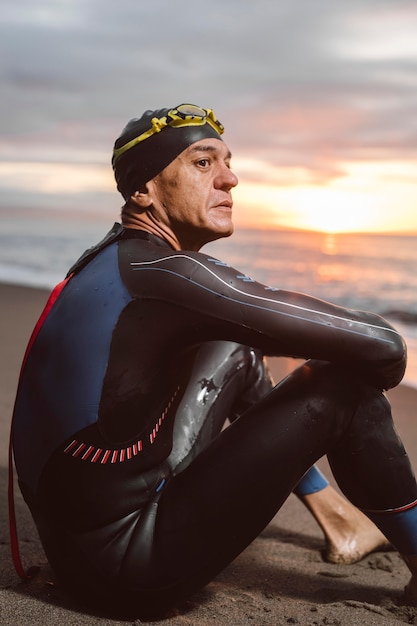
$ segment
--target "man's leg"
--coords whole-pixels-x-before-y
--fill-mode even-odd
[[[295,494],[311,513],[322,530],[325,538],[325,559],[330,562],[335,563],[351,564],[361,560],[371,552],[390,547],[389,542],[374,523],[333,488],[317,467],[313,465],[303,477],[294,490]],[[253,366],[256,373],[255,381],[240,399],[235,411],[237,415],[256,403],[274,388],[274,383],[265,360],[255,354]]]
[[[186,394],[178,411],[179,418],[175,426],[173,451],[168,462],[176,468],[175,473],[179,471],[201,452],[221,430],[227,417],[232,422],[247,409],[256,404],[273,389],[274,383],[266,361],[259,352],[233,342],[211,342],[201,346],[190,379]],[[293,491],[311,513],[322,530],[325,538],[325,557],[329,562],[346,564],[357,562],[371,552],[389,546],[389,542],[372,522],[330,485],[316,467],[311,467]]]
[[[265,527],[309,468],[328,451],[335,476],[340,486],[359,507],[383,510],[392,504],[397,507],[417,499],[417,487],[410,466],[393,428],[388,401],[378,392],[353,380],[347,381],[343,373],[322,363],[310,363],[293,373],[266,397],[223,432],[189,465],[169,482],[162,492],[158,508],[153,547],[153,564],[147,576],[149,598],[160,597],[158,587],[168,604],[178,601],[212,578],[241,552]],[[366,436],[371,417],[384,435]],[[389,538],[395,543],[399,535],[399,526],[395,524]],[[417,527],[408,531],[409,542],[417,541]]]

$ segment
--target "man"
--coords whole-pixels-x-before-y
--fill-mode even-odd
[[[337,500],[313,465],[326,452],[340,488],[380,529],[405,558],[413,575],[417,572],[417,486],[405,452],[393,428],[389,404],[381,391],[399,384],[405,370],[405,342],[387,322],[374,314],[347,310],[301,294],[279,291],[255,282],[224,263],[198,251],[205,243],[233,233],[231,192],[238,181],[230,166],[231,154],[222,139],[223,127],[212,112],[189,104],[148,112],[128,124],[114,146],[113,165],[118,187],[125,200],[121,220],[101,243],[84,254],[53,294],[32,336],[19,384],[14,417],[14,451],[21,489],[37,524],[48,559],[60,579],[79,596],[144,615],[159,614],[205,584],[238,555],[266,526],[294,488],[320,521],[331,526],[331,507],[345,500]],[[262,356],[281,355],[312,359],[273,388]],[[353,524],[363,515],[345,503]],[[380,535],[361,549],[361,555],[380,541]],[[415,598],[417,583],[412,577],[408,593]]]

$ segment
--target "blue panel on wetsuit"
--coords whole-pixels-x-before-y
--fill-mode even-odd
[[[364,511],[367,515],[378,527],[381,531],[401,554],[412,556],[417,555],[417,505],[405,511],[372,512]]]
[[[118,246],[114,244],[105,249],[82,271],[71,279],[62,292],[43,325],[30,352],[19,387],[14,416],[14,446],[16,465],[20,479],[35,490],[42,469],[53,451],[74,433],[97,421],[98,411],[113,331],[122,310],[130,302],[131,297],[121,280],[118,268]]]
[[[316,466],[312,466],[306,473],[295,488],[294,493],[299,497],[312,494],[322,490],[329,485],[327,480]]]

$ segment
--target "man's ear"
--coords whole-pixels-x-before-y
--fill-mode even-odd
[[[148,189],[147,184],[142,184],[139,189],[133,193],[129,200],[141,208],[148,208],[152,203],[151,195]]]

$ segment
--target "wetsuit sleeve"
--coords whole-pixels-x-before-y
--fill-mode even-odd
[[[213,337],[226,338],[259,348],[267,355],[313,358],[343,364],[347,369],[381,389],[388,389],[398,384],[403,377],[406,361],[406,350],[404,341],[397,331],[387,322],[376,314],[346,309],[300,293],[275,289],[254,281],[221,261],[199,253],[180,252],[149,261],[134,262],[134,254],[129,257],[128,280],[131,289],[139,294],[141,298],[155,298],[181,307],[199,316],[202,330],[213,329]]]

